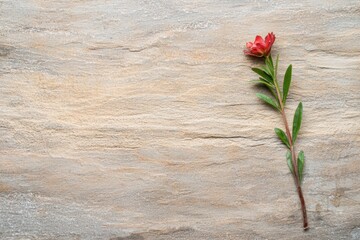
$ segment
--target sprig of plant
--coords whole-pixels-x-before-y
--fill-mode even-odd
[[[269,33],[264,40],[260,36],[256,36],[254,43],[250,42],[246,44],[247,50],[244,51],[246,55],[250,55],[258,57],[264,57],[265,61],[265,65],[258,68],[252,68],[253,71],[259,75],[259,79],[254,81],[257,83],[265,86],[270,92],[272,96],[270,96],[260,93],[255,94],[257,97],[272,107],[280,113],[285,127],[285,132],[279,128],[274,129],[275,133],[288,149],[286,153],[286,158],[289,169],[294,178],[297,191],[300,200],[303,218],[303,226],[304,230],[309,229],[305,202],[301,186],[305,159],[304,152],[301,150],[297,156],[295,149],[295,143],[301,126],[303,109],[302,103],[300,102],[294,114],[292,130],[291,132],[290,129],[285,111],[285,106],[291,83],[292,77],[292,65],[289,65],[285,73],[281,91],[280,86],[277,76],[278,70],[279,55],[278,55],[274,64],[273,60],[270,53],[271,47],[275,40],[275,36],[273,33]]]

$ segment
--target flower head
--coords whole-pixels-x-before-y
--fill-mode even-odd
[[[261,36],[257,35],[254,42],[247,42],[246,45],[247,50],[244,50],[244,54],[258,57],[265,57],[269,55],[271,51],[271,48],[275,40],[275,35],[271,32],[265,37],[265,41]]]

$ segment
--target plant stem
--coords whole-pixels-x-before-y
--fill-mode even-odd
[[[292,160],[294,168],[293,176],[295,181],[295,183],[300,201],[301,205],[302,212],[303,218],[303,227],[305,231],[309,228],[308,225],[307,215],[305,201],[302,191],[301,186],[299,179],[297,170],[297,166],[296,155],[293,143],[288,124],[286,117],[285,111],[282,102],[281,105],[281,112],[284,123],[286,129],[286,133],[289,140],[291,154],[292,156]]]
[[[295,150],[293,141],[289,126],[286,115],[284,105],[282,101],[282,98],[277,78],[277,67],[276,65],[274,72],[275,72],[274,77],[274,83],[276,91],[277,97],[278,102],[280,106],[280,112],[285,126],[286,134],[288,138],[290,146],[290,149],[292,157],[293,169],[294,167],[293,175],[298,194],[300,200],[303,218],[303,227],[305,231],[309,229],[308,224],[306,208],[305,201],[302,191],[301,186],[301,184],[299,180],[297,169],[298,169]]]

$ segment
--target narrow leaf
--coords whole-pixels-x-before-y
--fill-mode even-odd
[[[267,57],[266,57],[265,61],[267,68],[269,71],[269,75],[271,75],[274,79],[274,68],[272,60],[271,55]]]
[[[262,80],[261,81],[261,77],[260,80],[256,80],[252,81],[252,82],[260,84],[264,84],[265,85],[270,89],[274,89],[274,86],[266,81]]]
[[[298,155],[297,163],[298,167],[298,174],[300,183],[302,182],[303,176],[304,160],[305,162],[304,152],[302,151],[300,151]]]
[[[283,102],[285,105],[287,97],[289,91],[292,75],[292,65],[289,65],[287,69],[284,77],[283,88]]]
[[[270,82],[273,82],[273,80],[271,76],[263,70],[258,68],[252,68],[252,70],[263,78]]]
[[[258,78],[262,81],[265,81],[271,85],[275,87],[273,83],[274,82],[269,82],[269,81],[261,77]]]
[[[287,162],[289,169],[290,170],[292,174],[294,174],[294,170],[292,160],[291,152],[289,151],[287,151],[286,156]]]
[[[302,103],[300,102],[295,112],[293,122],[292,134],[293,144],[295,143],[298,133],[299,132],[302,120],[302,116],[303,108]]]
[[[273,67],[271,68],[274,68],[273,60],[271,55],[268,56],[268,60],[269,64]]]
[[[264,66],[260,67],[261,70],[267,74],[273,79],[273,76],[272,71],[268,66],[267,64],[266,66]]]
[[[273,129],[275,130],[275,132],[282,142],[289,148],[290,148],[290,145],[287,137],[284,131],[278,128]]]
[[[256,96],[260,99],[267,103],[276,109],[279,110],[279,108],[276,103],[273,99],[263,94],[259,93],[257,93]]]
[[[277,75],[278,65],[279,58],[279,54],[278,54],[276,59],[275,66],[275,77]]]

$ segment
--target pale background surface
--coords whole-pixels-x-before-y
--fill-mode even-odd
[[[359,1],[275,1],[231,1],[153,0],[143,1],[93,0],[51,1],[1,0],[0,8],[0,239],[9,239],[229,239],[360,239],[360,233],[360,76],[360,5]],[[249,81],[256,76],[248,68],[258,63],[242,55],[243,45],[257,34],[263,35],[273,30],[277,37],[273,51],[280,54],[280,77],[288,64],[293,63],[293,81],[288,103],[289,119],[299,100],[304,104],[303,126],[299,136],[298,150],[304,149],[306,157],[304,188],[311,230],[303,233],[298,198],[286,164],[284,147],[275,136],[273,127],[282,127],[280,116],[255,98],[256,89]]]

